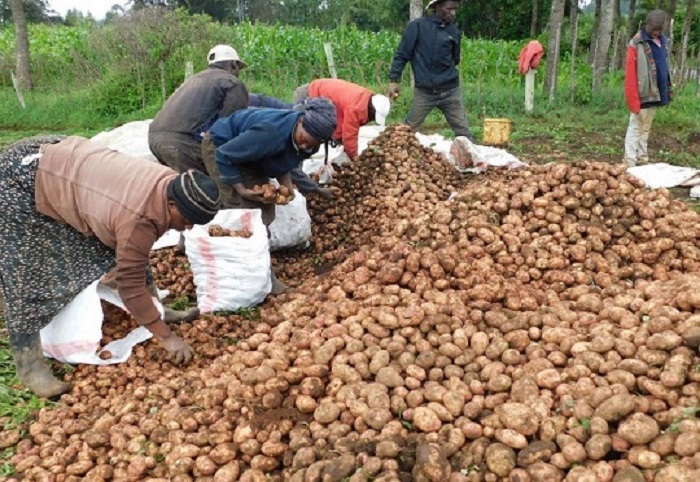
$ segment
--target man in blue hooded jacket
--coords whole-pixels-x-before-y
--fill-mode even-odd
[[[264,224],[268,227],[275,218],[275,205],[264,200],[262,195],[253,191],[254,186],[268,183],[271,177],[293,191],[292,171],[299,167],[303,161],[319,151],[321,144],[331,142],[336,126],[336,110],[331,101],[325,98],[311,98],[296,106],[294,110],[262,108],[240,110],[227,117],[217,120],[205,136],[202,147],[205,167],[220,188],[220,198],[224,208],[252,208],[261,209]],[[273,293],[281,293],[285,286],[278,281],[272,271]]]

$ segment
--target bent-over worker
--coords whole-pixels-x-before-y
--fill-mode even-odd
[[[134,319],[154,334],[174,363],[189,362],[193,354],[192,348],[170,330],[157,309],[147,285],[150,251],[154,242],[169,229],[184,230],[210,221],[219,209],[218,189],[214,181],[201,172],[192,170],[179,175],[170,168],[117,152],[79,137],[57,138],[40,137],[20,141],[0,153],[0,202],[4,207],[0,216],[0,278],[6,302],[5,322],[20,381],[40,397],[53,397],[68,391],[71,386],[56,379],[43,359],[40,332],[62,308],[75,298],[81,291],[113,268],[113,280],[119,295]]]
[[[343,145],[344,152],[350,160],[356,159],[359,154],[358,138],[360,128],[368,123],[373,121],[383,127],[390,112],[390,102],[387,96],[379,94],[359,85],[340,79],[318,79],[297,88],[294,94],[294,101],[298,102],[308,98],[325,97],[331,100],[336,108],[337,114],[337,126],[334,136],[334,140]]]
[[[333,199],[335,195],[332,189],[328,187],[322,188],[310,178],[303,170],[301,164],[291,171],[292,180],[302,194],[306,195],[310,193],[316,193],[327,199]],[[249,96],[249,108],[293,109],[293,104],[284,101],[278,98],[261,94],[251,93]]]
[[[293,192],[291,172],[319,150],[321,144],[331,141],[336,125],[336,110],[330,100],[323,98],[312,98],[296,106],[294,110],[259,108],[242,110],[215,122],[203,142],[203,155],[206,168],[218,184],[223,208],[246,208],[261,209],[263,222],[268,228],[275,218],[275,205],[264,201],[261,195],[253,191],[254,186],[268,183],[270,178],[274,178]],[[271,270],[272,288],[273,294],[281,293],[285,288]]]
[[[244,84],[238,77],[240,70],[246,67],[235,49],[227,45],[217,45],[210,50],[207,59],[209,67],[188,79],[170,96],[149,126],[148,142],[150,150],[160,162],[180,173],[193,168],[205,172],[201,151],[201,142],[204,134],[216,120],[248,106],[248,93]]]

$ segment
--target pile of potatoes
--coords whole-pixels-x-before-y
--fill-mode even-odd
[[[404,125],[389,126],[376,138],[372,140],[356,162],[334,167],[335,173],[332,185],[336,192],[334,199],[327,199],[320,196],[307,197],[307,206],[312,218],[311,250],[274,252],[273,263],[281,268],[280,275],[289,286],[296,286],[315,273],[325,272],[328,268],[345,259],[361,246],[372,244],[387,222],[413,217],[420,206],[430,206],[449,197],[462,182],[459,175],[438,153],[421,145],[409,127]]]
[[[700,480],[700,294],[700,217],[664,190],[648,191],[622,167],[598,163],[538,166],[514,172],[489,173],[463,183],[454,199],[446,200],[455,185],[447,171],[434,180],[432,169],[443,172],[438,159],[421,157],[410,130],[391,128],[356,165],[333,178],[343,185],[344,201],[338,207],[352,222],[345,241],[323,238],[335,255],[347,255],[324,276],[307,278],[295,291],[275,297],[262,306],[260,320],[207,316],[176,328],[199,352],[192,365],[180,369],[169,364],[155,341],[140,347],[124,367],[80,367],[70,375],[75,386],[58,407],[42,409],[12,461],[26,480],[318,481],[661,482]],[[355,198],[349,192],[361,193],[360,184],[371,191]],[[333,212],[323,222],[343,219]]]
[[[191,299],[194,299],[196,295],[196,288],[194,284],[193,276],[187,256],[176,247],[165,248],[152,252],[150,258],[150,267],[156,286],[160,289],[169,291],[171,296],[175,298],[186,296]]]
[[[214,224],[209,226],[208,231],[209,236],[214,237],[235,237],[250,238],[252,235],[252,231],[248,229],[235,230],[233,229],[228,229],[220,225]]]

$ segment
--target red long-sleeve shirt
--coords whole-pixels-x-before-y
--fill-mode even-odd
[[[340,79],[319,79],[312,81],[309,85],[309,97],[325,97],[331,100],[337,110],[337,127],[334,133],[334,138],[342,141],[345,152],[352,160],[358,156],[358,139],[360,127],[370,122],[368,108],[370,99],[374,93],[370,90],[355,84]]]

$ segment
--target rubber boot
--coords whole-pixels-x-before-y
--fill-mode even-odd
[[[24,334],[11,337],[11,350],[16,361],[18,377],[23,384],[39,397],[46,398],[52,398],[57,397],[70,390],[71,386],[55,378],[49,366],[44,359],[41,347],[40,334],[37,332],[33,334]]]
[[[281,294],[285,292],[287,288],[287,286],[279,280],[276,276],[274,268],[271,265],[270,273],[272,286],[271,290],[271,294]]]

